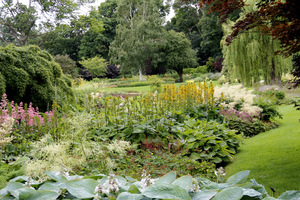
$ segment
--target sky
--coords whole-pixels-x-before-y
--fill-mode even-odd
[[[95,3],[93,3],[86,5],[82,6],[79,11],[79,14],[86,15],[84,14],[88,14],[92,7],[96,7],[97,8],[101,3],[105,1],[106,0],[95,0]],[[174,10],[171,8],[170,14],[167,16],[166,21],[169,21],[174,15]],[[19,0],[19,2],[26,4],[28,4],[29,0]],[[0,1],[0,6],[3,6],[2,1]]]

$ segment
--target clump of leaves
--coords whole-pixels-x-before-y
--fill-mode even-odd
[[[204,178],[198,177],[193,178],[191,175],[176,178],[176,172],[171,172],[158,179],[152,179],[144,171],[142,180],[137,180],[130,177],[125,178],[111,174],[108,176],[101,174],[99,175],[86,177],[74,175],[75,176],[69,176],[64,173],[45,171],[50,180],[39,183],[27,177],[17,177],[11,180],[7,186],[0,191],[0,198],[11,199],[11,198],[18,199],[96,199],[126,200],[129,199],[168,199],[172,200],[179,199],[187,200],[198,199],[216,200],[261,199],[275,199],[268,194],[263,186],[257,183],[254,179],[247,181],[250,171],[242,171],[228,178],[225,183],[216,183]],[[300,199],[300,191],[287,191],[280,196],[279,199]]]

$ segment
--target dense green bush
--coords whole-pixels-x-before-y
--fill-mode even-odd
[[[152,92],[158,91],[159,93],[162,89],[162,80],[158,77],[154,75],[153,76],[149,76],[147,80],[149,82],[150,86]]]
[[[211,161],[215,163],[228,162],[230,161],[232,155],[236,153],[241,141],[241,137],[235,134],[236,131],[226,128],[224,124],[220,124],[213,121],[209,122],[196,120],[190,120],[185,122],[191,129],[186,129],[183,133],[185,138],[187,142],[186,147],[188,151],[187,155],[190,155],[193,159],[198,160],[207,161]]]
[[[53,101],[56,99],[61,102],[65,102],[67,98],[73,97],[73,93],[71,89],[71,81],[63,75],[61,68],[54,60],[50,54],[45,51],[41,50],[36,46],[32,46],[18,47],[10,45],[4,47],[0,47],[0,86],[0,96],[5,92],[10,100],[14,100],[16,102],[22,102],[27,103],[32,102],[34,107],[39,107],[41,111],[51,107]]]
[[[78,70],[76,66],[76,62],[71,59],[68,55],[56,55],[55,57],[54,55],[55,62],[56,62],[61,66],[63,73],[72,77],[73,78],[77,78],[78,76]]]

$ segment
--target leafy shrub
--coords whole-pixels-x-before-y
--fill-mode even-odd
[[[199,77],[198,77],[193,80],[196,82],[203,82],[205,80],[203,78]]]
[[[223,63],[223,58],[221,57],[219,58],[218,58],[214,64],[214,71],[217,72],[221,72],[223,67],[222,61]]]
[[[54,60],[61,66],[63,73],[69,75],[73,78],[77,78],[78,76],[78,71],[76,66],[76,62],[72,60],[69,56],[70,55],[56,55],[55,57],[54,55]]]
[[[107,66],[107,70],[106,77],[110,79],[114,79],[118,77],[120,74],[120,68],[117,66],[113,64],[108,64]]]
[[[258,95],[261,97],[262,97],[273,103],[278,105],[283,103],[285,98],[285,92],[281,90],[278,86],[263,86],[259,88],[259,90],[255,93]]]
[[[183,68],[183,74],[192,74],[196,72],[196,68]]]
[[[175,83],[175,79],[170,77],[163,77],[162,79],[163,83],[167,83],[170,84]]]
[[[22,102],[29,104],[31,101],[34,107],[38,106],[40,110],[45,111],[52,103],[55,99],[59,101],[59,104],[63,104],[70,99],[72,100],[74,96],[71,87],[71,81],[63,75],[61,68],[54,60],[50,54],[45,51],[41,50],[36,46],[31,46],[19,47],[8,45],[5,47],[0,47],[0,56],[1,54],[0,66],[6,66],[0,68],[0,81],[5,84],[0,86],[1,93],[0,94],[2,97],[3,92],[6,92],[8,99],[13,100],[18,103]],[[4,85],[5,90],[2,89]]]
[[[221,85],[226,83],[227,82],[228,82],[226,79],[225,75],[221,75],[218,80],[218,83]]]
[[[81,60],[83,61],[79,61],[80,64],[90,72],[93,77],[104,77],[106,75],[107,71],[107,67],[108,63],[107,62],[104,58],[100,58],[96,56],[97,57]]]
[[[191,127],[191,129],[186,129],[183,133],[185,138],[187,142],[186,146],[188,150],[187,155],[196,160],[207,161],[211,161],[215,163],[228,162],[230,161],[232,155],[236,153],[241,141],[241,137],[235,134],[236,131],[232,130],[226,128],[224,124],[220,124],[216,122],[212,121],[211,122],[190,120],[186,122],[188,127]]]
[[[211,57],[209,57],[209,58],[205,65],[207,68],[207,72],[214,72],[215,64],[216,61]]]
[[[221,75],[221,73],[215,73],[207,77],[211,80],[214,81],[215,81],[219,79]]]
[[[197,69],[193,71],[196,73],[204,74],[208,72],[207,66],[205,64],[204,66],[200,66],[196,68]]]
[[[156,76],[154,74],[153,76],[149,76],[148,79],[148,83],[149,81],[150,87],[152,92],[156,91],[160,92],[162,89],[162,80]]]
[[[182,199],[186,200],[197,199],[212,199],[216,200],[227,199],[247,199],[252,200],[265,198],[266,199],[275,199],[268,194],[265,188],[254,180],[247,181],[250,171],[242,171],[228,178],[225,183],[216,183],[201,177],[183,176],[176,179],[176,172],[171,172],[158,179],[151,179],[150,175],[144,172],[142,176],[143,178],[139,181],[130,177],[125,178],[111,174],[108,176],[102,174],[100,175],[84,177],[76,175],[72,176],[61,172],[53,172],[45,171],[51,181],[45,181],[40,184],[26,177],[17,177],[11,180],[7,186],[0,191],[1,197],[11,199],[11,198],[18,199],[82,199],[116,199],[120,200],[137,199],[175,199]],[[279,196],[279,199],[300,199],[300,191],[288,191]]]
[[[270,122],[271,120],[276,118],[277,117],[282,118],[282,114],[279,113],[275,105],[266,101],[265,101],[260,100],[256,102],[256,105],[262,109],[262,112],[260,114],[260,119],[266,122]]]
[[[271,129],[277,126],[273,123],[265,123],[261,121],[259,116],[251,115],[246,112],[240,112],[234,109],[229,109],[231,110],[222,110],[221,113],[225,117],[228,128],[229,128],[238,132],[235,134],[241,134],[245,136],[250,137],[254,136],[260,133]]]

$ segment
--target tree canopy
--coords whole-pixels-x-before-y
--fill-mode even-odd
[[[30,0],[25,4],[18,1],[11,0],[9,1],[2,1],[0,8],[0,40],[2,44],[6,44],[11,43],[20,46],[26,45],[31,37],[33,37],[37,27],[42,28],[48,28],[48,27],[61,22],[61,21],[74,15],[73,13],[84,3],[91,2],[94,1],[84,0],[76,1],[62,0],[50,1]]]

